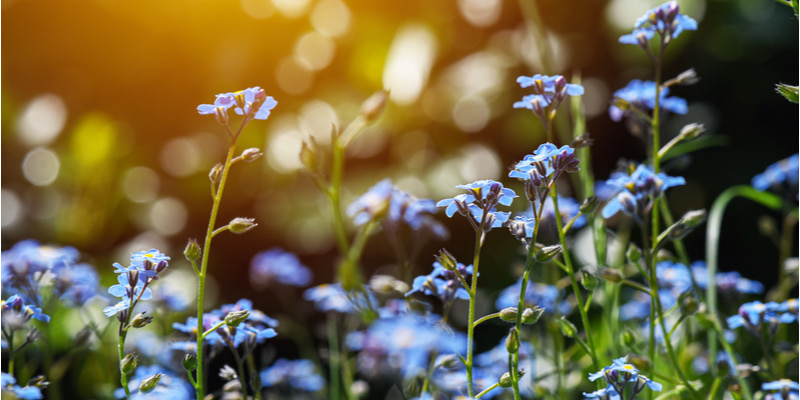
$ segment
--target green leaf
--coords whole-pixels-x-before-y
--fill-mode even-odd
[[[798,86],[793,86],[782,84],[776,84],[776,91],[790,101],[797,104],[799,95],[798,90]]]

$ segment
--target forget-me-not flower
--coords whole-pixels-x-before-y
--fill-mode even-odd
[[[761,173],[752,178],[751,185],[756,189],[762,191],[766,190],[772,187],[777,187],[785,183],[791,188],[797,189],[798,182],[798,176],[800,176],[800,155],[795,154],[770,165]]]
[[[646,387],[654,391],[662,391],[662,385],[640,374],[637,368],[627,362],[625,357],[613,360],[612,365],[604,367],[601,371],[589,374],[589,380],[593,382],[601,378],[620,395],[624,393],[625,388],[630,384],[634,395],[640,392]]]
[[[605,183],[600,183],[597,189],[598,197],[604,197],[609,199],[602,211],[603,218],[610,218],[620,211],[638,218],[648,213],[652,205],[652,199],[659,196],[668,188],[685,184],[685,179],[681,177],[671,177],[662,172],[655,174],[651,167],[641,164],[630,175],[624,172],[615,172]]]
[[[310,269],[301,263],[296,255],[285,251],[279,248],[274,248],[269,250],[258,253],[253,258],[250,265],[249,274],[251,283],[257,287],[263,288],[275,281],[285,285],[301,287],[306,286],[312,282],[313,275]]]
[[[317,371],[314,363],[310,360],[305,359],[291,360],[281,358],[275,361],[273,365],[261,371],[261,379],[264,387],[277,387],[285,385],[293,389],[308,392],[315,392],[324,388],[325,380]]]
[[[247,118],[266,120],[269,116],[271,111],[278,103],[270,96],[266,96],[265,91],[257,86],[240,91],[217,94],[214,104],[201,104],[197,108],[199,114],[216,114],[219,119],[222,113],[227,117],[227,110],[233,106],[236,114],[243,115]]]
[[[467,184],[455,186],[468,192],[457,195],[452,198],[444,199],[436,203],[436,207],[446,207],[446,216],[451,217],[457,212],[469,218],[471,223],[476,230],[480,229],[487,231],[493,228],[500,227],[508,220],[511,212],[503,212],[495,210],[497,203],[508,207],[517,196],[512,189],[503,187],[502,183],[491,180],[480,180]]]
[[[694,19],[679,12],[679,4],[675,1],[670,1],[648,11],[635,22],[634,31],[630,34],[624,35],[619,38],[619,42],[625,44],[632,44],[645,47],[651,38],[657,33],[662,37],[663,43],[667,44],[673,39],[678,37],[684,30],[697,30],[698,24]]]
[[[774,381],[762,383],[761,389],[765,391],[772,391],[763,399],[768,400],[795,400],[799,398],[800,385],[798,382],[787,379],[782,379]]]
[[[618,104],[609,106],[609,114],[612,120],[619,121],[630,112],[623,109],[618,105],[624,104],[629,107],[635,108],[645,113],[647,113],[655,107],[656,90],[656,83],[652,81],[643,81],[635,79],[629,82],[627,86],[614,92],[613,96]],[[659,109],[666,110],[678,114],[686,114],[688,111],[688,106],[686,100],[678,97],[667,97],[669,93],[669,87],[663,87],[659,92]]]

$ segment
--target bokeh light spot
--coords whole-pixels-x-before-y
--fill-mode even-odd
[[[321,144],[330,144],[331,130],[334,126],[339,126],[339,120],[335,111],[331,105],[326,102],[318,100],[314,100],[304,104],[300,109],[299,122],[299,130],[314,137],[317,142]]]
[[[460,99],[455,105],[452,110],[453,121],[459,129],[469,133],[474,133],[479,131],[485,127],[489,120],[490,114],[489,106],[483,98],[478,96],[471,96]]]
[[[383,84],[385,88],[390,90],[390,97],[396,104],[407,105],[413,103],[417,99],[427,82],[437,51],[436,38],[430,28],[419,24],[409,24],[401,28],[397,33],[390,47],[383,73]]]
[[[160,163],[162,168],[169,174],[176,177],[186,177],[197,171],[200,165],[200,154],[201,150],[198,146],[196,142],[187,138],[177,138],[168,142],[163,148],[160,154]]]
[[[274,5],[282,15],[288,18],[298,18],[304,15],[306,12],[310,2],[309,0],[271,0]]]
[[[300,64],[293,58],[287,57],[278,62],[275,71],[275,78],[278,85],[285,93],[292,95],[300,95],[306,92],[310,88],[313,81],[314,73],[304,66]]]
[[[28,152],[23,161],[22,166],[23,176],[32,184],[38,186],[46,186],[54,182],[58,175],[60,168],[60,162],[58,157],[55,152],[45,148],[35,148]]]
[[[246,14],[253,18],[258,19],[265,19],[275,14],[276,10],[274,5],[272,4],[270,0],[241,0],[241,4],[242,8]]]
[[[158,194],[160,182],[159,178],[156,172],[149,168],[141,166],[130,168],[126,173],[123,179],[123,189],[126,196],[131,200],[138,203],[146,203],[155,200]]]
[[[584,94],[581,98],[584,108],[586,118],[590,118],[605,112],[608,110],[609,104],[608,100],[611,96],[610,90],[603,80],[595,78],[588,78],[581,82],[585,89]]]
[[[310,15],[311,22],[315,29],[321,33],[333,37],[337,37],[347,32],[349,28],[351,17],[350,11],[345,3],[339,0],[321,0],[315,6]]]
[[[475,26],[482,27],[490,26],[496,22],[500,16],[502,3],[501,0],[460,0],[457,2],[459,11],[466,21]]]
[[[24,205],[20,198],[14,191],[7,189],[2,189],[0,192],[0,225],[4,228],[10,228],[23,218],[24,209]]]
[[[25,108],[22,112],[19,118],[17,127],[20,140],[27,146],[37,146],[46,145],[52,142],[60,133],[64,127],[67,116],[67,109],[62,99],[58,96],[54,94],[44,94],[32,100]]]
[[[302,134],[298,129],[294,118],[287,115],[280,118],[276,118],[273,122],[273,128],[271,133],[267,138],[266,148],[267,150],[266,160],[269,166],[275,171],[279,173],[288,174],[303,167],[299,156],[302,146]]]
[[[459,169],[465,183],[482,179],[498,179],[501,167],[501,162],[495,151],[485,146],[477,144],[471,144],[463,147],[461,161]]]
[[[173,198],[163,198],[154,202],[150,210],[150,223],[154,231],[159,234],[167,236],[179,233],[184,227],[186,223],[188,215],[188,211],[184,205],[180,200]]]
[[[299,38],[295,45],[294,52],[294,56],[298,63],[311,70],[321,70],[328,66],[332,60],[335,52],[335,44],[332,39],[318,32],[308,32]]]

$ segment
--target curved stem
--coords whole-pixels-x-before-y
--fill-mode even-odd
[[[473,259],[473,271],[469,293],[470,297],[469,302],[469,308],[467,326],[467,356],[465,366],[466,367],[468,396],[475,397],[475,392],[473,378],[473,366],[475,315],[475,310],[479,270],[480,253],[485,237],[485,233],[481,228],[475,231],[475,242],[476,242]],[[486,212],[484,212],[480,226],[482,226],[485,219]]]

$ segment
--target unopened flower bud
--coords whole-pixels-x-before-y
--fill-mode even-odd
[[[229,365],[225,364],[220,370],[219,375],[222,379],[224,379],[228,381],[235,381],[238,379],[238,375],[234,369]]]
[[[196,355],[191,353],[187,353],[182,361],[182,365],[185,370],[189,372],[194,371],[197,367],[197,359]]]
[[[209,173],[209,177],[210,181],[214,183],[218,183],[221,182],[223,165],[218,163],[213,167],[212,168]]]
[[[157,373],[148,377],[141,381],[139,388],[139,392],[144,393],[148,393],[153,391],[158,385],[163,375],[162,373]]]
[[[249,218],[235,217],[228,225],[230,231],[234,233],[243,233],[248,231],[257,226],[253,218]]]
[[[681,130],[679,134],[680,140],[685,141],[691,140],[696,138],[703,134],[706,130],[705,125],[700,123],[692,123],[684,126]]]
[[[549,262],[559,254],[561,253],[562,249],[561,245],[552,245],[550,246],[546,246],[537,252],[535,257],[537,262],[542,263]]]
[[[224,126],[228,126],[229,117],[227,111],[227,109],[221,106],[219,106],[215,108],[215,117],[218,123]]]
[[[506,372],[501,375],[499,382],[500,387],[504,388],[508,388],[512,386],[513,384],[511,376],[509,372]]]
[[[585,215],[590,214],[594,211],[598,203],[598,198],[595,196],[591,196],[583,200],[580,206],[580,212]]]
[[[640,259],[642,254],[640,250],[636,245],[630,244],[626,252],[626,256],[629,262],[633,263],[637,263]]]
[[[369,122],[377,118],[381,113],[387,101],[388,97],[388,93],[386,90],[382,90],[375,93],[367,99],[362,103],[360,112],[364,119]]]
[[[436,368],[440,367],[442,368],[449,369],[457,367],[463,365],[457,355],[453,354],[449,354],[441,356],[437,359]]]
[[[240,310],[238,311],[232,311],[227,314],[224,319],[225,324],[232,327],[236,327],[237,326],[248,318],[250,314],[250,310]]]
[[[133,321],[132,319],[131,324],[134,328],[142,328],[146,326],[150,323],[151,323],[154,317],[150,316],[145,316],[146,311],[143,311],[133,317]]]
[[[189,239],[189,240],[183,253],[186,259],[190,261],[194,261],[198,260],[201,256],[201,249],[199,245],[195,239]]]
[[[563,317],[562,317],[555,320],[560,330],[565,337],[569,338],[573,338],[577,333],[577,329],[574,324],[569,321]]]
[[[616,283],[620,283],[624,278],[622,272],[616,269],[606,267],[598,269],[598,276],[605,280],[609,282]]]
[[[120,362],[120,369],[123,374],[128,375],[132,373],[136,368],[138,359],[138,355],[134,353],[129,353],[123,357],[123,358]]]
[[[500,311],[499,314],[500,318],[504,321],[509,322],[515,322],[518,314],[517,307],[507,307]]]
[[[515,353],[519,348],[520,344],[519,339],[519,335],[516,328],[511,328],[506,338],[505,343],[506,350],[510,353]]]
[[[588,147],[592,145],[594,141],[590,136],[591,135],[587,132],[575,138],[570,145],[573,149],[577,149],[585,147]]]
[[[36,341],[41,335],[41,331],[35,327],[31,327],[26,337],[26,342],[28,343],[32,343]]]
[[[455,271],[457,266],[457,262],[454,256],[445,249],[440,249],[439,253],[437,257],[437,261],[443,266],[445,270],[451,271]]]
[[[595,289],[597,285],[598,281],[596,276],[592,273],[590,273],[585,270],[582,273],[581,284],[587,291],[591,291]]]
[[[46,381],[46,377],[43,375],[39,375],[32,378],[27,382],[26,386],[31,387],[35,386],[41,389],[45,388],[49,386],[50,382]]]
[[[300,159],[302,163],[308,170],[312,172],[316,172],[318,167],[318,158],[316,152],[317,146],[315,145],[313,149],[303,140],[302,147],[300,153]],[[313,136],[312,139],[313,142]]]
[[[635,345],[636,341],[636,334],[629,329],[626,329],[622,335],[623,343],[624,344],[629,347]]]
[[[242,161],[248,162],[252,162],[256,160],[262,156],[264,154],[257,148],[248,148],[243,151],[240,156]]]
[[[679,296],[679,307],[682,314],[688,316],[695,314],[698,310],[700,305],[698,300],[692,291],[688,291],[683,293]]]
[[[538,322],[545,309],[544,308],[540,308],[537,306],[533,308],[526,308],[523,312],[521,322],[529,325]]]

